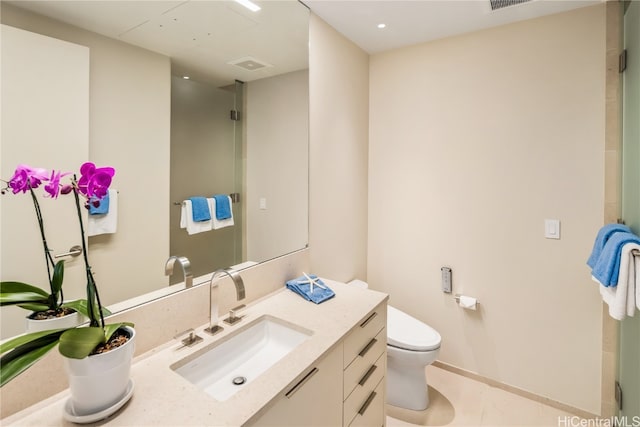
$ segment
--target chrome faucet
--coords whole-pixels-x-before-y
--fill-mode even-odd
[[[191,271],[191,267],[190,262],[187,257],[179,256],[170,256],[165,265],[165,275],[170,276],[173,274],[173,270],[175,262],[177,261],[181,267],[183,272],[184,278],[185,288],[190,288],[193,284],[193,275]]]
[[[216,280],[226,275],[232,279],[236,289],[237,300],[239,301],[245,298],[245,290],[244,283],[238,271],[231,268],[219,269],[213,273],[209,283],[210,289],[210,326],[204,330],[213,336],[224,329],[218,325],[219,318],[218,317],[218,300],[217,295],[219,286]],[[235,317],[235,308],[234,311],[233,318],[239,319]]]

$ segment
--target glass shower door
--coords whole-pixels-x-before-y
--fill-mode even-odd
[[[626,224],[630,226],[634,233],[640,234],[640,2],[631,2],[624,15],[624,41],[627,52],[627,67],[623,75],[623,121],[622,214]],[[618,378],[623,394],[620,415],[626,416],[629,423],[640,417],[640,312],[636,311],[636,316],[628,317],[620,323],[619,350],[619,365]]]
[[[186,256],[190,261],[193,274],[197,277],[241,262],[242,246],[242,211],[240,207],[241,196],[238,203],[233,203],[234,225],[214,230],[190,234],[180,226],[181,202],[193,196],[211,197],[215,194],[232,194],[241,192],[242,168],[242,125],[231,112],[241,105],[242,93],[238,95],[237,91],[242,89],[241,85],[231,85],[219,88],[204,82],[183,79],[173,75],[171,90],[171,146],[170,191],[171,204],[170,221],[170,255]],[[171,284],[182,281],[180,274],[171,276]]]

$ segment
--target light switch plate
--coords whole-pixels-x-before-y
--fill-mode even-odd
[[[552,239],[560,239],[560,220],[556,219],[545,219],[545,238]]]

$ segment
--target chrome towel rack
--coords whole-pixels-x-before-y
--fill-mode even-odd
[[[229,195],[231,199],[232,203],[239,203],[240,201],[240,193],[230,193]],[[180,206],[184,203],[182,202],[173,202],[173,205],[178,206]]]
[[[640,256],[640,250],[635,249],[630,252],[634,255],[639,256]],[[616,222],[619,224],[625,225],[625,221],[621,218],[618,218]]]

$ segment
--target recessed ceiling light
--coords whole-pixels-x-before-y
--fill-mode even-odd
[[[382,23],[381,23],[377,25],[377,28],[382,29],[386,28],[386,24]]]
[[[185,76],[184,74],[183,79],[188,80],[190,79],[190,77],[186,75]]]
[[[258,11],[262,8],[249,0],[234,0],[238,3],[242,5],[250,10],[254,12]]]

